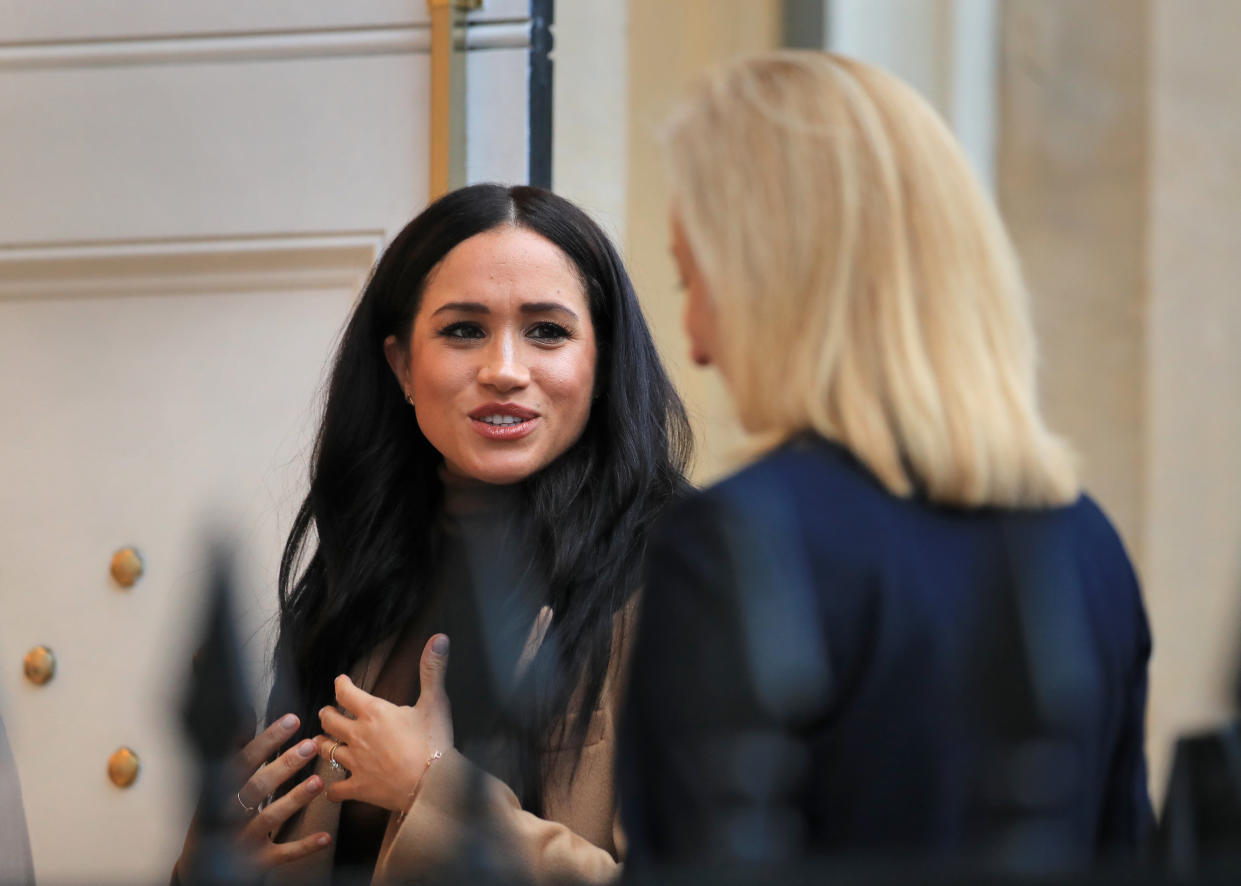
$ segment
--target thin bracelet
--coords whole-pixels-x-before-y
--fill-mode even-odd
[[[404,809],[398,813],[397,820],[398,824],[402,823],[410,810],[426,775],[427,771],[431,768],[432,764],[443,757],[443,752],[437,749],[430,754],[426,761],[423,772],[413,792],[411,792],[408,798]]]

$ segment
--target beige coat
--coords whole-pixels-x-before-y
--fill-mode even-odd
[[[551,750],[563,759],[554,763],[545,790],[545,818],[523,811],[515,794],[504,782],[481,770],[453,749],[427,769],[407,815],[391,814],[379,854],[372,883],[397,883],[422,876],[441,862],[452,859],[463,832],[465,788],[476,778],[481,780],[485,818],[504,856],[537,883],[574,880],[592,883],[607,883],[619,874],[624,845],[618,821],[614,771],[616,730],[628,649],[623,624],[618,624],[614,659],[575,774],[570,782],[571,754]],[[319,793],[283,833],[281,839],[296,839],[322,830],[336,835],[341,807]],[[326,883],[331,879],[331,847],[278,869],[271,878],[274,883]],[[390,642],[378,648],[350,674],[354,682],[369,692],[393,646]],[[533,631],[523,659],[528,660],[540,641],[551,611],[545,609]],[[320,757],[315,769],[327,785],[343,776]]]

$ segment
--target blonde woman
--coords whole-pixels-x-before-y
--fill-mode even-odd
[[[631,689],[624,808],[632,859],[778,858],[812,852],[903,858],[979,859],[1023,869],[1072,867],[1141,843],[1152,826],[1142,741],[1150,637],[1135,576],[1118,536],[1095,502],[1081,492],[1071,452],[1044,424],[1035,397],[1035,350],[1020,269],[1002,224],[946,126],[915,92],[881,70],[838,55],[786,51],[755,57],[715,71],[691,93],[666,130],[672,184],[671,241],[686,293],[685,321],[695,361],[720,370],[744,426],[763,444],[763,455],[739,473],[671,510],[652,544]]]

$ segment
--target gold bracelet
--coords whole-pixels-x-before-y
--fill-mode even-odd
[[[412,808],[413,803],[422,784],[423,779],[433,763],[443,757],[443,752],[440,750],[435,750],[428,757],[425,764],[423,772],[413,792],[411,792],[408,798],[404,809],[398,813],[397,820],[398,825],[403,822],[408,813]]]

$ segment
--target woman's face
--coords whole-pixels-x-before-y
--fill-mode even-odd
[[[573,263],[555,244],[530,230],[507,225],[471,237],[453,248],[429,274],[408,343],[391,336],[384,342],[385,354],[404,391],[412,397],[419,427],[432,445],[443,455],[448,472],[492,484],[515,484],[545,467],[570,448],[582,433],[590,413],[596,370],[596,343],[587,297]]]
[[[691,357],[698,366],[708,366],[716,360],[717,325],[715,308],[684,234],[677,216],[674,211],[670,216],[671,250],[680,276],[681,286],[685,293],[684,326],[690,342]]]

